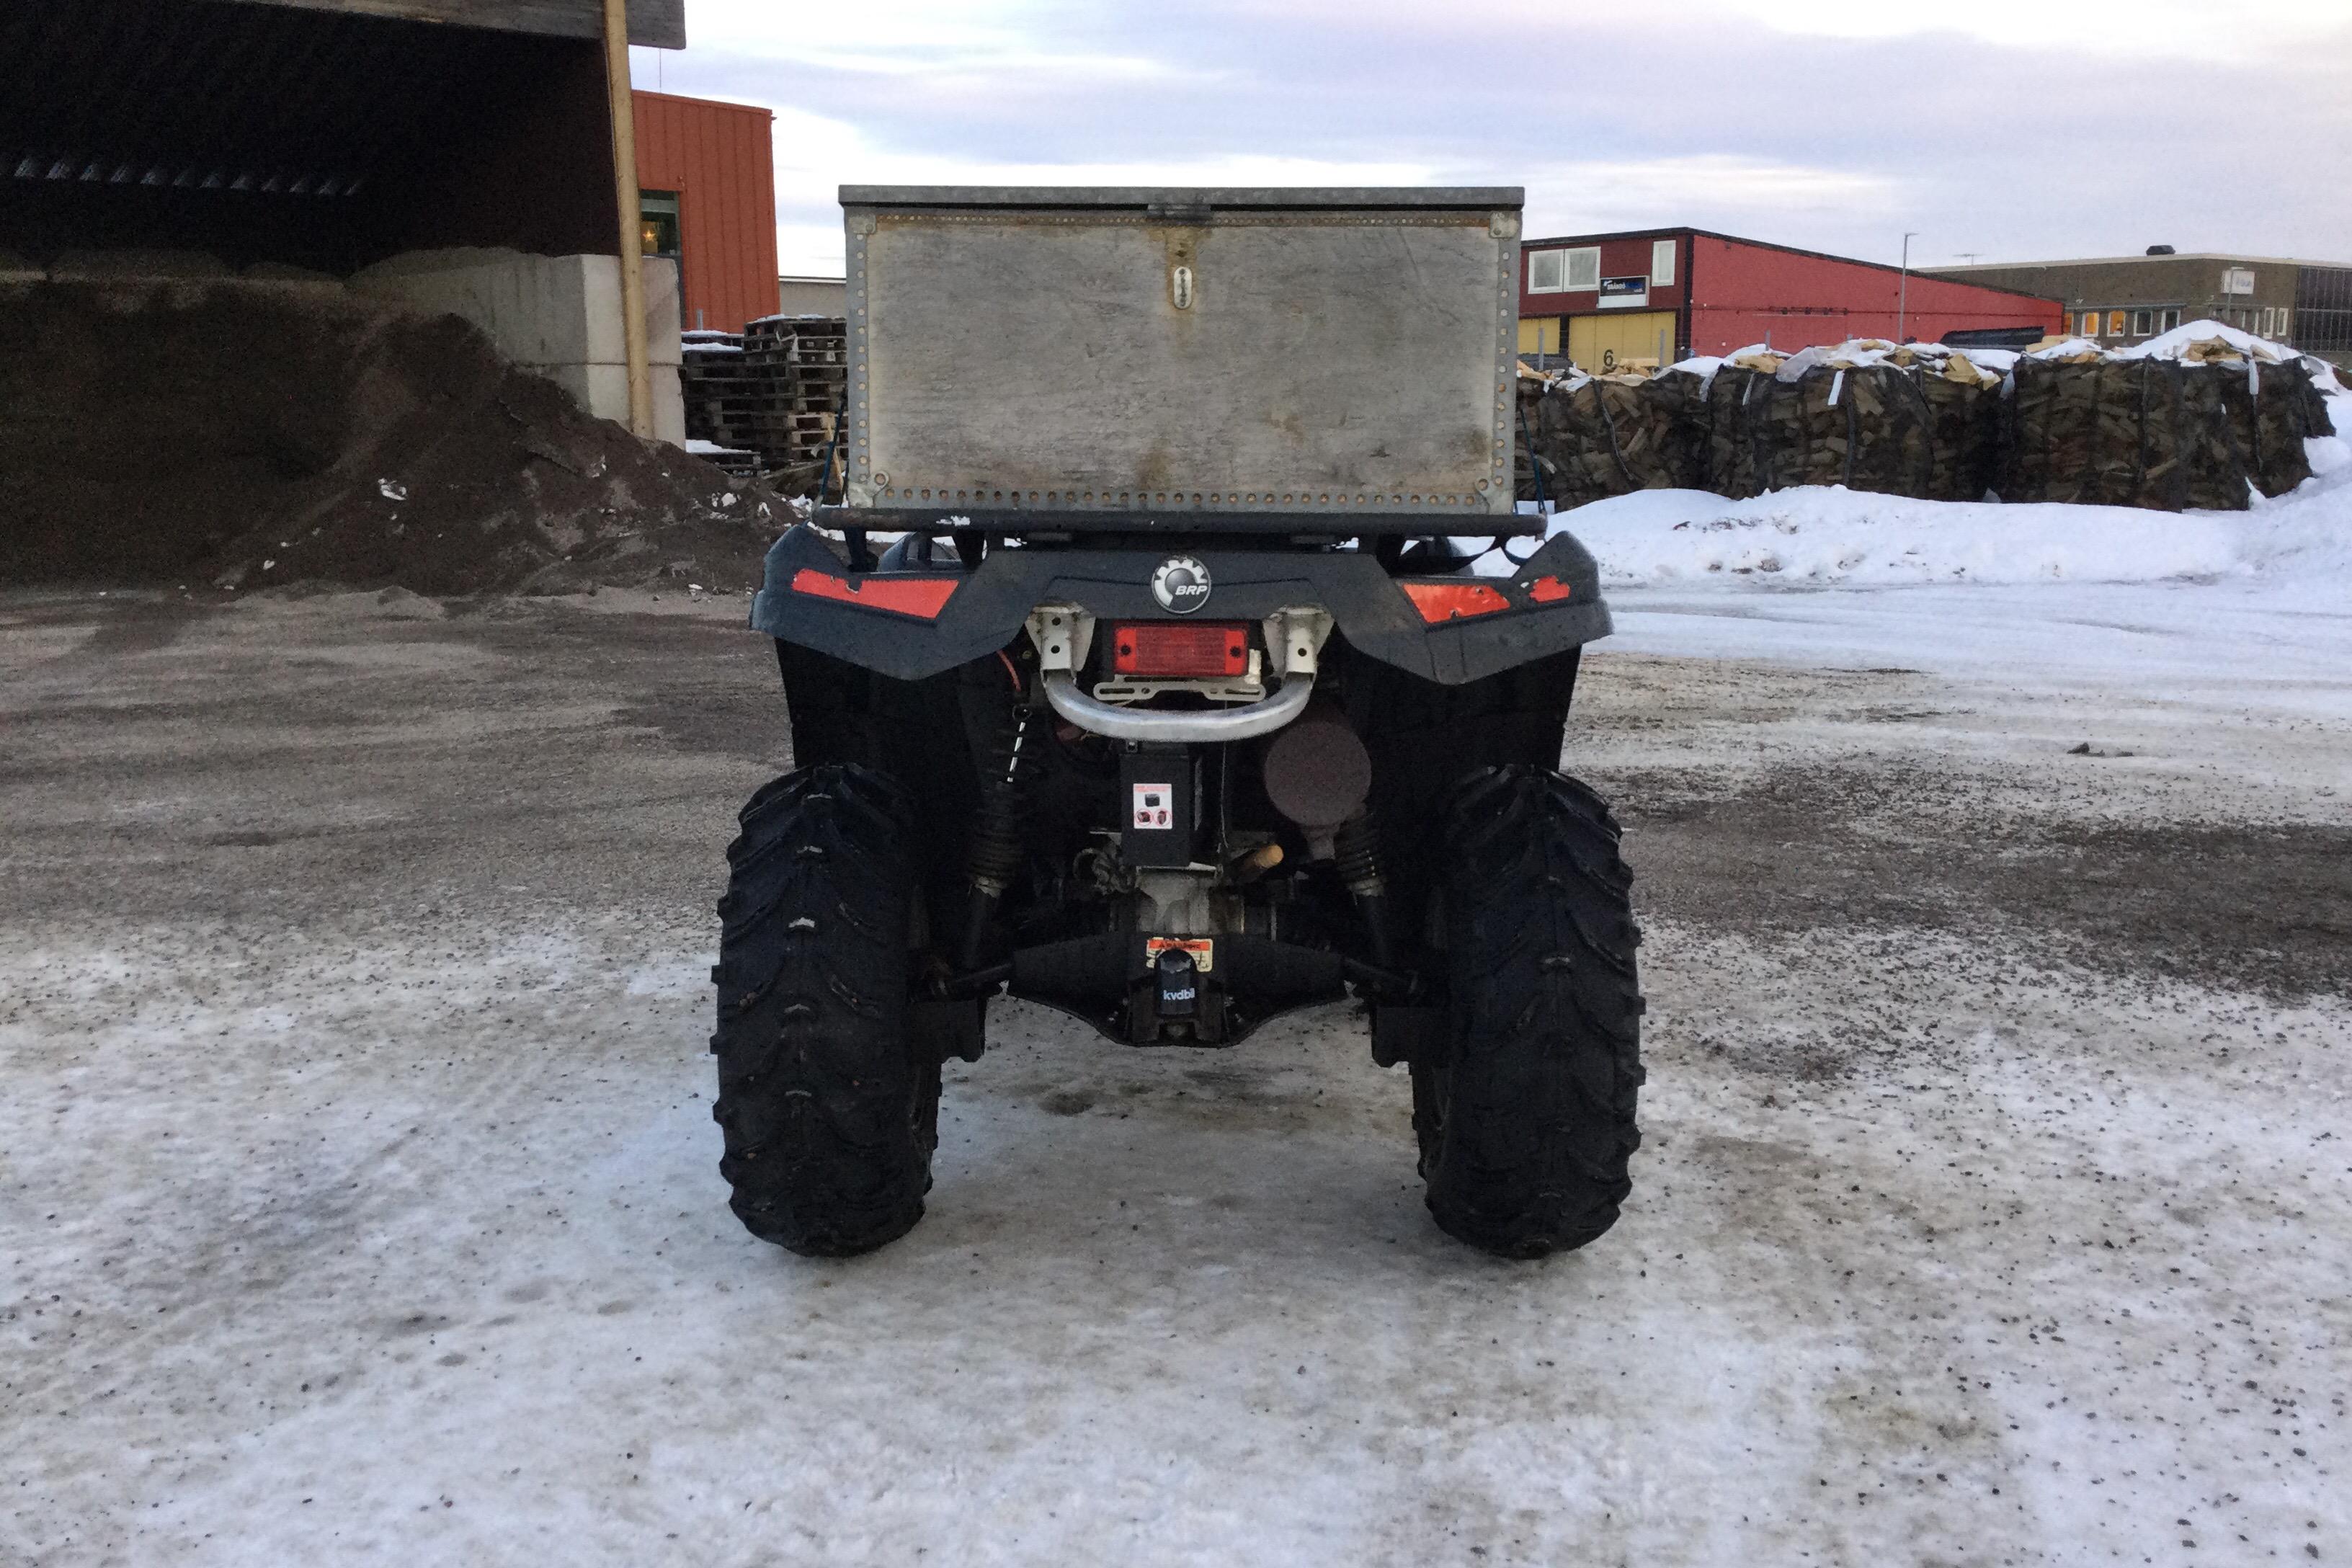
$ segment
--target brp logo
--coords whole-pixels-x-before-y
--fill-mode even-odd
[[[1151,589],[1158,602],[1170,612],[1181,615],[1197,611],[1207,603],[1211,591],[1211,577],[1207,569],[1199,560],[1187,556],[1169,558],[1156,571],[1151,580]]]

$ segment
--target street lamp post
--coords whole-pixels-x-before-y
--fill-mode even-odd
[[[1898,319],[1895,338],[1898,344],[1905,342],[1907,314],[1908,249],[1910,240],[1916,237],[1917,231],[1906,231],[1903,237],[1902,263],[1898,296]]]

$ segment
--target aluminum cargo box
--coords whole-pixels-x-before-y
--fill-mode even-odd
[[[853,512],[961,514],[985,527],[1050,513],[1057,530],[1431,531],[1434,517],[1468,534],[1512,530],[1519,189],[1299,190],[844,187],[850,312],[846,501]]]

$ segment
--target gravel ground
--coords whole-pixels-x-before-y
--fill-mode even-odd
[[[724,1210],[704,1038],[715,899],[734,805],[785,761],[772,662],[730,601],[637,596],[449,608],[398,593],[195,605],[160,596],[0,597],[0,1562],[74,1563],[1474,1563],[1942,1564],[2352,1561],[2352,732],[2336,669],[2333,706],[2238,679],[2135,690],[2124,670],[2074,679],[2032,652],[1930,674],[1887,657],[1766,658],[1774,627],[1743,620],[1739,654],[1673,652],[1716,608],[1653,601],[1589,659],[1569,763],[1620,802],[1648,931],[1647,1135],[1624,1221],[1591,1249],[1535,1266],[1496,1264],[1435,1233],[1412,1175],[1403,1073],[1379,1071],[1344,1009],[1298,1015],[1230,1054],[1122,1051],[1039,1009],[1002,1005],[988,1060],[951,1067],[931,1215],[906,1242],[850,1265],[803,1262],[747,1238]],[[1925,645],[1960,605],[1979,634],[2002,601],[1936,589],[1897,612]]]

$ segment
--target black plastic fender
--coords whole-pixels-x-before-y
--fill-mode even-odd
[[[825,534],[803,522],[785,532],[767,555],[764,587],[752,603],[751,629],[906,681],[931,677],[1008,647],[1031,612],[1043,604],[1075,603],[1105,620],[1175,620],[1150,590],[1153,572],[1172,554],[1191,555],[1207,566],[1213,587],[1201,619],[1256,621],[1286,607],[1318,607],[1329,613],[1348,645],[1367,656],[1444,685],[1460,685],[1607,636],[1612,628],[1593,556],[1570,536],[1557,533],[1508,577],[1393,577],[1370,552],[1220,549],[1213,539],[1171,540],[1166,549],[999,546],[970,572],[946,565],[919,572],[855,573]]]

